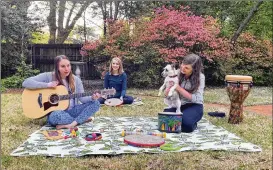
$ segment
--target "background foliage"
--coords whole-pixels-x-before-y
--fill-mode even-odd
[[[180,63],[183,56],[189,53],[195,53],[203,58],[207,85],[224,85],[224,79],[225,75],[229,74],[252,75],[255,85],[269,85],[272,81],[270,74],[272,71],[272,64],[268,61],[272,60],[272,42],[264,38],[255,36],[250,32],[244,32],[233,47],[229,42],[228,31],[220,28],[223,26],[221,19],[215,19],[210,16],[197,16],[186,7],[175,8],[171,7],[163,7],[159,8],[149,15],[143,16],[127,22],[123,20],[108,21],[108,34],[100,41],[87,42],[82,49],[82,54],[87,57],[94,58],[106,55],[113,57],[123,57],[125,69],[129,76],[129,85],[136,87],[159,87],[162,81],[160,73],[166,62],[175,62]],[[230,25],[230,27],[236,28]]]
[[[160,73],[167,62],[175,62],[180,63],[185,54],[193,52],[201,56],[204,62],[207,85],[224,85],[224,78],[226,74],[240,74],[253,76],[255,85],[267,86],[272,84],[272,65],[270,61],[272,57],[272,12],[273,2],[264,1],[239,37],[235,46],[230,45],[229,41],[249,12],[257,2],[253,1],[172,1],[168,2],[158,1],[144,1],[140,2],[126,1],[111,2],[105,1],[98,1],[83,9],[84,14],[83,19],[91,22],[94,15],[100,15],[104,21],[102,29],[103,34],[99,40],[94,40],[93,28],[87,28],[71,25],[70,34],[64,43],[80,43],[87,37],[89,41],[84,44],[81,53],[89,58],[91,62],[104,61],[103,63],[96,65],[100,72],[106,72],[110,57],[118,56],[123,57],[125,69],[129,77],[129,87],[158,87],[163,81]],[[40,27],[50,25],[49,21],[64,21],[64,15],[59,15],[66,11],[73,15],[79,14],[79,4],[75,2],[57,2],[55,6],[47,2],[40,2],[46,6],[41,11],[48,11],[46,18],[37,17],[39,6],[28,10],[32,1],[17,2],[13,1],[1,1],[1,34],[2,52],[1,74],[4,79],[2,72],[9,70],[13,76],[20,68],[24,67],[25,58],[30,54],[27,48],[29,43],[47,43],[51,36],[48,32],[44,32]],[[17,78],[12,77],[6,84],[17,86]],[[91,9],[92,13],[84,13],[86,9]],[[81,36],[84,31],[86,36]],[[69,31],[65,29],[58,31]]]

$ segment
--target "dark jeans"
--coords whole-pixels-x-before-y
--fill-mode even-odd
[[[201,120],[203,115],[203,104],[189,103],[188,104],[182,105],[181,108],[181,112],[183,113],[182,118],[182,132],[191,132],[195,130],[197,126],[197,122]],[[164,112],[176,112],[176,108],[170,108],[168,109],[164,109]]]
[[[135,99],[131,96],[124,96],[123,99],[123,104],[132,104],[134,100]],[[104,104],[104,103],[106,99],[102,98],[100,98],[97,100],[101,103],[99,104]],[[116,98],[114,97],[108,97],[108,99],[111,98]]]

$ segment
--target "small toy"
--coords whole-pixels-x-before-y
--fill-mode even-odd
[[[87,134],[85,138],[85,140],[90,141],[94,141],[102,139],[102,135],[99,133],[90,133],[92,134]]]
[[[166,143],[160,146],[161,151],[162,150],[169,151],[177,151],[181,149],[182,147],[183,146],[178,146],[174,144],[170,143]]]
[[[41,132],[45,135],[45,137],[50,140],[56,140],[64,138],[62,136],[63,131],[61,130],[45,130]]]
[[[73,127],[75,128],[70,128],[68,132],[65,133],[63,138],[66,139],[70,138],[71,136],[73,138],[79,136],[79,132],[77,127]]]
[[[129,135],[147,135],[158,136],[164,138],[166,138],[166,133],[165,132],[161,133],[149,132],[135,131],[137,132],[132,131],[128,131],[124,130],[121,132],[121,136],[124,136],[122,137]]]

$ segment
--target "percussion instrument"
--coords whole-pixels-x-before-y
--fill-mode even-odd
[[[88,134],[85,136],[85,140],[88,141],[94,141],[102,139],[102,135],[99,133],[90,133],[92,134]]]
[[[147,148],[160,147],[163,143],[164,145],[165,141],[162,137],[149,135],[129,135],[124,137],[124,143],[128,143],[126,144],[137,147],[143,147]]]
[[[61,130],[46,130],[42,131],[42,132],[48,140],[56,140],[64,138],[63,137],[63,131]]]
[[[123,101],[118,98],[109,98],[111,99],[106,99],[104,103],[106,104],[104,105],[113,106],[119,106],[123,104]]]
[[[180,114],[173,112],[161,112],[163,113],[158,113],[158,130],[162,132],[173,133],[180,133],[182,129],[182,113]]]
[[[121,134],[121,136],[124,136],[122,137],[129,135],[149,135],[158,136],[164,138],[166,138],[166,133],[165,132],[161,133],[149,132],[139,132],[129,131],[123,130]]]
[[[226,75],[225,78],[226,90],[228,94],[229,98],[231,102],[230,110],[229,114],[229,118],[228,122],[232,124],[237,124],[243,121],[243,103],[246,98],[249,94],[250,90],[253,85],[252,77],[251,76],[233,75]]]

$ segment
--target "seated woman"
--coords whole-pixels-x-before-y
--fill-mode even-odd
[[[123,102],[123,104],[132,104],[134,100],[133,97],[129,96],[126,96],[127,82],[127,76],[125,72],[123,70],[122,61],[118,57],[114,57],[111,61],[109,69],[109,72],[106,73],[104,79],[104,88],[113,88],[116,90],[116,94],[107,98],[120,98]],[[105,104],[104,103],[106,99],[102,97],[98,99],[101,104]]]
[[[23,83],[22,86],[29,89],[54,88],[59,85],[64,85],[67,89],[68,93],[72,94],[77,93],[83,93],[84,91],[83,85],[81,79],[76,76],[72,74],[70,61],[67,56],[63,55],[58,55],[60,56],[55,57],[54,64],[54,72],[47,72],[39,74],[39,75],[27,78]],[[99,109],[100,105],[97,99],[102,95],[96,93],[91,96],[88,96],[74,99],[70,99],[69,109],[63,110],[56,110],[50,113],[47,117],[47,121],[49,125],[56,127],[56,129],[60,129],[67,128],[67,129],[72,128],[87,121],[89,117],[93,116]]]
[[[195,130],[197,126],[197,122],[200,121],[203,116],[203,95],[205,84],[205,77],[203,73],[203,66],[202,61],[200,57],[194,54],[190,54],[186,56],[185,56],[180,67],[179,82],[179,86],[176,87],[176,89],[180,95],[181,103],[182,103],[180,108],[182,113],[183,113],[182,118],[182,132],[191,132]],[[164,112],[175,112],[177,108],[167,108],[169,109],[164,109]]]

